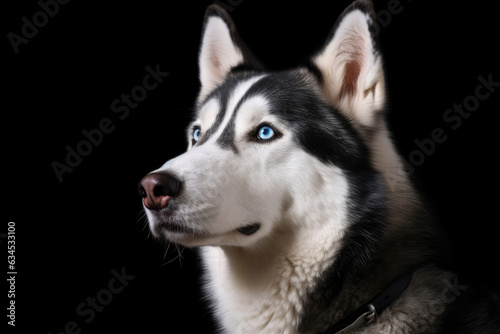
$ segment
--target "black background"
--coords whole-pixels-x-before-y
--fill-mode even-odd
[[[107,2],[72,1],[59,7],[59,12],[15,53],[7,37],[9,31],[20,35],[23,15],[30,19],[41,8],[35,0],[3,4],[5,70],[2,105],[3,179],[8,183],[3,198],[2,234],[6,231],[8,221],[16,222],[16,326],[17,333],[26,328],[36,329],[37,333],[61,333],[68,322],[74,321],[82,333],[119,333],[141,328],[137,333],[211,333],[213,325],[209,310],[200,300],[199,260],[194,251],[172,246],[168,249],[149,235],[136,186],[141,177],[186,149],[185,131],[198,90],[197,56],[204,10],[212,1],[161,1]],[[494,282],[498,262],[497,209],[497,145],[500,86],[454,131],[443,120],[444,111],[474,94],[480,76],[500,81],[497,10],[486,1],[461,2],[401,0],[402,11],[381,27],[380,41],[386,68],[390,126],[401,153],[406,160],[417,147],[414,141],[430,138],[433,128],[443,128],[448,136],[414,173],[420,187],[434,207],[456,246],[457,259],[454,264],[457,268],[476,273],[485,281]],[[304,60],[323,44],[337,17],[350,1],[267,3],[263,1],[234,1],[231,14],[243,38],[259,59],[272,69],[290,68]],[[74,148],[84,137],[81,131],[95,129],[103,118],[111,119],[115,127],[88,156],[59,182],[51,166],[54,161],[64,162],[67,144]],[[110,109],[111,102],[141,84],[148,65],[154,69],[157,65],[170,75],[122,121]],[[78,305],[107,287],[115,270],[120,271],[136,277],[88,323],[76,311]],[[388,1],[375,1],[376,11],[387,9]],[[7,259],[5,239],[2,239],[3,258]]]

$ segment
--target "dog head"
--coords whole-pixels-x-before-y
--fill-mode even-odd
[[[267,240],[278,242],[277,236],[326,229],[330,232],[339,232],[346,228],[353,216],[362,214],[374,204],[368,192],[364,191],[376,178],[370,164],[369,155],[362,138],[374,125],[384,102],[384,82],[381,59],[375,40],[371,2],[357,1],[342,14],[321,51],[305,66],[291,70],[275,72],[265,70],[241,40],[229,15],[220,7],[212,4],[206,12],[199,56],[201,89],[196,105],[196,116],[187,131],[188,148],[185,153],[169,161],[143,178],[139,186],[151,229],[156,236],[162,235],[171,241],[188,246],[212,245],[251,246]]]

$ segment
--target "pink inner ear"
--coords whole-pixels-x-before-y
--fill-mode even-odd
[[[356,93],[357,86],[357,82],[361,69],[361,65],[356,61],[352,61],[345,64],[344,75],[341,88],[339,92],[338,99],[341,100],[344,96],[351,97]]]
[[[219,59],[218,55],[217,55],[214,53],[213,53],[210,58],[211,64],[213,68],[214,72],[218,73],[222,72],[222,65]]]

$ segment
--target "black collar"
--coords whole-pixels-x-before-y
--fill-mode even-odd
[[[322,334],[345,334],[349,333],[353,330],[358,329],[371,322],[375,319],[376,314],[381,314],[383,310],[398,298],[407,288],[413,275],[411,273],[396,280],[383,291],[368,302],[360,307],[349,315],[341,320],[331,327],[325,332]]]

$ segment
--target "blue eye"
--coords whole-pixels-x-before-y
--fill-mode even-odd
[[[199,139],[201,134],[201,130],[199,128],[195,128],[193,132],[193,136],[192,137],[195,142],[197,142]]]
[[[262,126],[258,131],[258,138],[262,140],[268,140],[272,138],[275,134],[274,130],[269,126],[265,125],[267,126]]]

